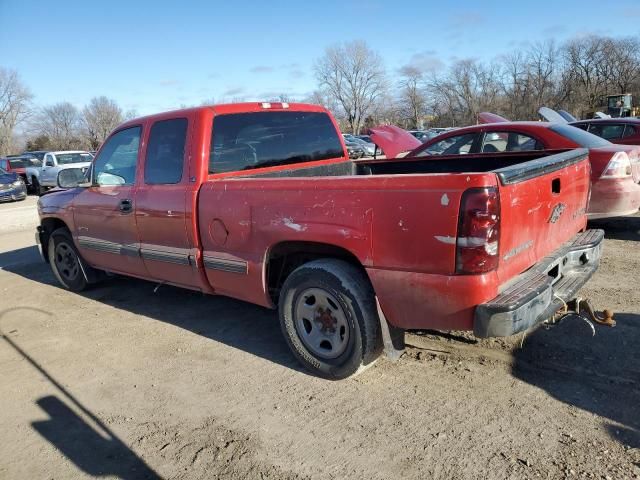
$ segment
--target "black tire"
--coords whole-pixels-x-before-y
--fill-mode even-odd
[[[31,182],[31,192],[39,195],[41,194],[40,191],[40,184],[38,178],[34,177],[32,177]]]
[[[89,284],[86,279],[83,269],[84,265],[80,255],[75,246],[69,231],[65,228],[59,228],[50,234],[48,246],[48,256],[50,265],[54,274],[61,285],[67,289],[75,292],[79,292],[87,288]]]
[[[382,350],[382,343],[374,291],[365,273],[359,268],[342,260],[332,259],[321,259],[304,264],[290,274],[282,287],[279,300],[279,314],[282,331],[290,348],[302,365],[316,375],[333,380],[343,379],[372,364],[379,356]],[[330,307],[322,308],[320,299],[316,299],[315,292],[320,292],[319,297],[325,295]],[[315,317],[310,319],[298,314],[301,308]],[[322,340],[316,347],[311,346],[312,338]]]

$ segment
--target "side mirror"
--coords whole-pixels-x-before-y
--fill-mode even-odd
[[[58,187],[66,189],[81,187],[87,187],[92,186],[86,175],[87,168],[69,168],[58,171],[57,182]]]

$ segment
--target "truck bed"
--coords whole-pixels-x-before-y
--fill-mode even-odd
[[[584,213],[589,192],[589,165],[587,151],[578,149],[551,155],[541,152],[521,153],[497,160],[473,158],[463,161],[434,157],[414,159],[336,163],[305,168],[300,166],[275,172],[208,180],[201,188],[198,200],[198,220],[200,231],[210,233],[201,237],[207,279],[220,293],[267,306],[274,305],[267,286],[270,276],[268,262],[273,252],[286,252],[289,244],[323,244],[341,249],[365,267],[391,323],[404,328],[415,328],[425,322],[411,312],[422,311],[427,304],[435,316],[428,321],[432,328],[470,329],[474,307],[496,296],[500,287],[575,236],[586,224]],[[456,245],[462,196],[467,189],[498,188],[501,207],[500,262],[496,270],[479,275],[456,275]]]
[[[545,170],[559,168],[575,161],[579,161],[582,156],[586,154],[586,150],[558,150],[553,152],[545,151],[515,152],[510,155],[502,155],[490,157],[485,154],[481,155],[469,155],[463,158],[447,156],[438,156],[392,159],[373,159],[342,162],[324,165],[308,167],[299,164],[292,168],[273,172],[253,174],[250,170],[241,177],[248,178],[326,177],[337,176],[388,175],[440,174],[453,173],[481,173],[492,172],[497,173],[502,180],[508,178],[512,180],[525,172],[529,175],[537,175]]]

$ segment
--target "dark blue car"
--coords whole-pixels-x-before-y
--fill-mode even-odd
[[[24,200],[27,196],[27,191],[23,179],[16,173],[10,173],[0,167],[0,202]]]

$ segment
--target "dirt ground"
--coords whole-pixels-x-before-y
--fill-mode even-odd
[[[22,203],[0,205],[0,450],[0,479],[137,478],[190,479],[336,479],[491,479],[582,478],[615,479],[640,478],[640,236],[640,216],[595,224],[607,230],[604,260],[599,271],[582,292],[600,309],[607,307],[616,312],[617,328],[598,327],[595,338],[583,322],[572,319],[550,330],[540,329],[518,338],[477,342],[471,335],[418,332],[407,335],[407,352],[396,364],[383,359],[357,377],[336,383],[322,380],[302,372],[285,345],[274,312],[226,298],[211,297],[163,286],[154,294],[154,284],[117,277],[79,296],[59,288],[47,265],[40,261],[34,241],[35,198]]]

